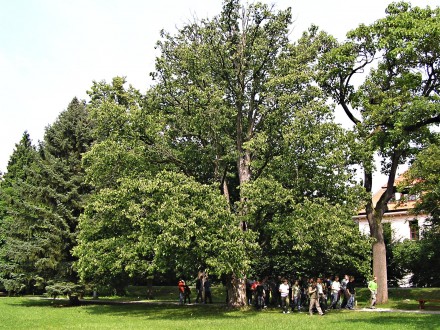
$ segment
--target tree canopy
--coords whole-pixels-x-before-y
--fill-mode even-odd
[[[231,305],[243,305],[245,301],[243,280],[246,273],[256,271],[256,258],[267,253],[282,265],[271,263],[258,271],[275,274],[288,263],[283,254],[301,259],[283,272],[292,271],[292,267],[308,267],[305,258],[316,259],[323,266],[301,271],[317,275],[330,261],[337,267],[367,273],[369,256],[366,241],[358,232],[349,215],[359,204],[359,191],[353,179],[351,152],[347,145],[350,135],[334,122],[331,110],[316,83],[315,61],[329,38],[314,26],[295,44],[289,44],[288,31],[291,20],[290,9],[277,12],[266,5],[256,4],[242,8],[238,1],[225,1],[222,13],[210,20],[203,20],[186,25],[174,35],[163,32],[158,47],[161,52],[152,75],[156,83],[144,96],[131,87],[125,88],[125,78],[114,78],[111,84],[95,83],[89,93],[91,100],[89,108],[94,122],[96,143],[84,156],[83,160],[88,180],[97,190],[81,219],[79,244],[74,253],[80,258],[77,265],[82,278],[110,283],[118,278],[126,280],[140,273],[148,275],[173,269],[182,274],[194,273],[196,269],[207,269],[218,275],[226,275]],[[319,255],[315,246],[306,258],[296,248],[310,229],[306,241],[310,244],[319,237],[327,237],[326,242],[344,241],[344,233],[350,233],[350,244],[359,251],[349,258],[346,249],[329,250],[327,254]],[[291,235],[285,247],[276,242],[283,237],[284,226]],[[334,221],[341,231],[337,238],[332,237],[330,225]],[[313,229],[307,225],[311,217],[303,218],[308,208],[313,209]],[[162,191],[157,187],[174,187],[179,180],[181,187]],[[213,242],[217,242],[226,254],[216,251]],[[229,244],[220,244],[227,236],[230,232]],[[98,265],[99,255],[107,261]],[[206,201],[197,197],[203,191]]]

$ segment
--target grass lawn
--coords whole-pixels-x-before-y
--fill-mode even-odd
[[[161,295],[170,298],[159,301],[145,303],[121,304],[110,305],[106,304],[91,304],[75,307],[66,307],[64,301],[54,301],[37,297],[0,297],[0,329],[205,329],[293,329],[299,327],[303,329],[342,329],[346,330],[379,329],[440,329],[440,315],[409,313],[390,313],[347,311],[333,311],[322,317],[315,315],[311,317],[306,313],[300,313],[282,314],[279,309],[269,309],[259,312],[252,309],[240,310],[229,310],[223,304],[179,306],[165,300],[177,301],[175,297],[169,296],[174,289],[168,293],[162,288]],[[390,290],[390,302],[386,307],[399,308],[405,307],[417,308],[417,302],[405,304],[407,299],[417,298],[421,295],[436,298],[440,293],[440,289],[412,289],[410,290]],[[362,301],[357,305],[363,308]],[[217,297],[221,298],[219,290]]]

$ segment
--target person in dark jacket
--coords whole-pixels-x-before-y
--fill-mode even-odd
[[[203,277],[201,274],[200,276],[196,281],[196,292],[197,294],[196,299],[196,303],[199,303],[199,299],[200,297],[200,302],[203,302]]]
[[[355,306],[355,294],[356,294],[354,278],[355,277],[351,276],[349,278],[349,282],[347,283],[346,292],[348,299],[348,300],[347,304],[345,308],[348,309],[353,310]]]
[[[205,292],[204,303],[206,304],[209,299],[209,303],[212,303],[211,287],[211,283],[208,277],[206,277],[204,283],[204,294]]]

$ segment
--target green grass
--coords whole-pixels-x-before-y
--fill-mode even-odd
[[[315,315],[311,317],[305,313],[282,314],[279,309],[270,309],[259,312],[252,309],[230,310],[222,304],[181,306],[176,305],[176,294],[174,289],[161,288],[156,295],[166,299],[159,301],[129,304],[120,304],[116,302],[112,304],[91,304],[75,307],[67,307],[65,301],[60,300],[54,301],[37,297],[28,297],[14,298],[4,297],[0,298],[0,329],[205,329],[294,329],[298,326],[302,329],[342,329],[346,330],[379,329],[440,329],[440,315],[409,313],[389,313],[346,311],[333,311],[322,317]],[[411,290],[390,290],[390,302],[388,307],[399,307],[405,299],[417,298],[421,295],[436,298],[440,295],[440,289],[413,289]],[[174,299],[170,296],[174,291]],[[359,296],[363,296],[365,292],[361,292]],[[222,294],[220,289],[216,294]],[[217,301],[224,298],[220,296]]]

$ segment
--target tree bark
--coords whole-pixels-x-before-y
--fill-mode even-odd
[[[246,306],[247,302],[246,295],[246,278],[241,278],[232,273],[231,275],[227,276],[226,284],[228,296],[227,297],[227,303],[229,307],[239,307]],[[250,181],[251,177],[250,164],[250,153],[245,150],[244,155],[240,156],[237,162],[240,186],[241,186],[245,183]],[[242,230],[246,230],[246,224],[243,220],[240,224]],[[242,216],[247,212],[242,209]],[[243,202],[243,197],[240,197],[240,201]]]
[[[377,299],[377,304],[385,303],[388,301],[387,267],[386,256],[386,250],[383,233],[382,218],[384,211],[383,204],[377,204],[374,208],[372,198],[367,201],[366,210],[366,214],[370,230],[370,235],[374,240],[372,248],[373,258],[373,275],[377,277],[378,288]],[[367,192],[371,193],[372,187],[372,173],[367,171],[363,174],[365,179],[364,186]]]
[[[242,278],[238,277],[234,274],[227,276],[226,282],[227,296],[227,303],[229,307],[234,307],[234,308],[246,306],[246,278]]]
[[[377,278],[378,289],[377,294],[377,303],[380,304],[388,302],[388,293],[387,272],[386,249],[383,233],[383,228],[381,223],[377,218],[375,229],[371,232],[371,236],[376,240],[373,244],[373,273]]]
[[[367,203],[366,208],[366,213],[370,229],[370,234],[374,239],[372,250],[373,250],[373,275],[377,277],[378,290],[377,297],[377,304],[387,303],[388,299],[387,264],[386,257],[386,247],[384,239],[382,221],[384,213],[388,210],[388,201],[392,198],[394,191],[394,184],[400,157],[402,156],[402,152],[398,150],[395,150],[392,155],[390,171],[388,177],[387,187],[375,205],[373,205],[372,197]],[[371,193],[372,187],[372,175],[371,171],[365,171],[364,176],[364,186],[367,192]]]

